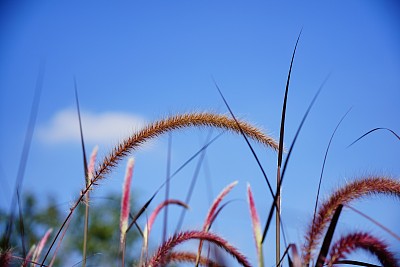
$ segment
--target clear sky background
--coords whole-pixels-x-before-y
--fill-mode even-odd
[[[73,76],[77,79],[87,153],[96,145],[100,146],[99,159],[106,155],[119,140],[144,123],[178,112],[207,110],[228,113],[213,83],[214,77],[237,116],[256,124],[278,139],[281,108],[290,60],[297,36],[303,28],[294,64],[288,102],[285,144],[289,145],[304,113],[317,90],[327,76],[331,75],[309,116],[300,135],[291,159],[283,189],[283,217],[289,242],[301,245],[306,228],[312,217],[317,187],[325,150],[335,126],[346,111],[353,108],[335,135],[328,157],[322,187],[322,198],[347,181],[371,174],[381,174],[399,177],[399,141],[386,131],[376,132],[350,148],[345,148],[362,134],[375,127],[387,127],[399,133],[400,94],[400,7],[396,1],[183,1],[108,1],[62,2],[3,1],[0,10],[0,113],[1,133],[0,174],[1,178],[0,201],[2,207],[9,205],[20,158],[41,60],[46,60],[43,90],[22,190],[32,191],[41,196],[56,195],[58,204],[67,211],[83,186],[82,159],[75,102]],[[200,228],[209,206],[209,198],[216,195],[225,185],[237,179],[239,183],[227,199],[240,199],[227,206],[219,218],[215,229],[245,253],[255,265],[256,255],[246,201],[246,183],[252,185],[261,220],[264,225],[272,199],[263,177],[242,137],[231,134],[226,134],[208,149],[205,166],[201,172],[185,222],[184,229]],[[139,205],[143,204],[164,180],[166,174],[168,137],[164,136],[153,141],[135,154],[136,163],[132,189]],[[209,131],[196,129],[173,132],[171,169],[175,170],[204,144]],[[399,201],[381,196],[353,204],[400,235]],[[351,211],[345,210],[339,226],[342,233],[364,229],[383,237],[399,252],[400,243]],[[126,159],[119,168],[108,176],[94,192],[97,197],[121,191]],[[171,184],[170,197],[184,200],[196,163],[192,162]],[[277,155],[255,144],[255,148],[272,182],[275,178]],[[268,267],[274,263],[274,240],[272,227],[264,249]],[[158,244],[163,220],[159,220],[153,233],[152,246]],[[170,232],[174,232],[178,208],[172,207],[170,211]],[[155,200],[152,208],[164,198],[163,191]]]

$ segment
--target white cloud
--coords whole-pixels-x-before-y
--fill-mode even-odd
[[[140,116],[132,114],[119,112],[106,112],[97,114],[85,111],[81,111],[82,126],[85,142],[96,144],[114,144],[130,134],[135,130],[142,128],[145,124],[145,119]],[[70,108],[59,111],[55,114],[47,124],[38,129],[39,138],[46,143],[53,144],[71,142],[80,142],[79,122],[77,112],[75,109]]]

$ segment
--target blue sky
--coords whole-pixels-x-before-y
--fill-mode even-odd
[[[69,203],[75,199],[83,185],[81,155],[74,98],[73,77],[77,79],[84,131],[88,153],[98,143],[101,158],[124,136],[145,123],[178,112],[210,110],[223,113],[227,111],[213,83],[212,76],[216,80],[236,115],[258,125],[275,137],[279,138],[279,122],[285,83],[293,47],[299,31],[303,30],[294,64],[288,102],[285,144],[289,145],[306,108],[323,80],[331,74],[301,133],[289,166],[283,190],[283,216],[290,242],[300,245],[307,225],[311,218],[322,161],[331,134],[343,114],[352,106],[351,111],[337,132],[328,155],[321,195],[326,197],[333,189],[349,180],[371,174],[399,175],[399,142],[387,132],[377,132],[350,148],[345,147],[362,134],[375,127],[387,127],[399,133],[400,95],[400,6],[393,1],[305,1],[286,1],[279,3],[264,1],[137,1],[112,3],[104,1],[37,3],[26,1],[13,3],[5,1],[1,6],[0,27],[1,148],[1,204],[7,207],[11,197],[10,188],[14,185],[41,59],[46,60],[43,90],[23,187],[41,195],[54,194],[67,212]],[[231,181],[240,181],[229,198],[242,200],[229,205],[221,215],[216,230],[246,253],[254,263],[256,258],[245,199],[246,182],[251,183],[262,222],[266,219],[271,200],[267,187],[248,148],[240,136],[226,134],[207,151],[206,168],[201,172],[184,228],[199,228],[208,209],[207,180],[211,181],[214,196]],[[136,163],[132,189],[141,205],[164,180],[166,171],[167,139],[164,135],[134,154]],[[176,169],[202,145],[209,131],[196,129],[173,132],[171,169]],[[398,203],[393,199],[375,197],[354,205],[396,231],[399,223]],[[171,184],[171,197],[183,199],[195,168],[194,161]],[[125,161],[96,190],[97,196],[103,196],[109,191],[119,192],[122,185]],[[354,229],[366,229],[380,235],[381,231],[350,211],[346,211],[341,226],[344,232]],[[272,181],[276,172],[276,154],[254,145]],[[265,250],[267,263],[274,264],[272,234]],[[383,235],[394,247],[399,248],[399,243],[389,236]],[[155,231],[153,243],[157,245],[157,229],[161,229],[161,220]],[[170,213],[180,211],[173,207]],[[161,193],[156,202],[163,200]]]

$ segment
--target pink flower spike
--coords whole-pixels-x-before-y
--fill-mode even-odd
[[[48,229],[44,236],[42,238],[39,242],[33,254],[32,259],[33,262],[38,262],[38,260],[43,249],[52,231],[52,228],[51,228],[49,229]]]
[[[254,200],[250,185],[249,183],[247,186],[247,191],[248,199],[250,214],[252,222],[253,232],[256,244],[256,246],[258,257],[259,265],[257,265],[261,267],[264,266],[263,258],[262,245],[262,236],[261,231],[260,220],[256,209]]]
[[[169,199],[158,205],[149,218],[147,226],[147,231],[150,232],[156,218],[160,211],[166,206],[171,204],[175,204],[185,208],[189,210],[189,206],[185,203],[182,201],[173,199]]]
[[[32,245],[25,258],[23,263],[22,263],[21,267],[26,267],[30,261],[31,257],[32,257],[34,252],[36,248],[36,245],[34,245],[36,244]]]
[[[214,244],[223,249],[236,259],[241,266],[247,267],[251,266],[246,257],[242,254],[234,247],[221,237],[212,233],[201,231],[188,231],[186,232],[181,232],[177,234],[170,238],[160,246],[154,255],[145,265],[149,267],[157,267],[163,264],[168,262],[168,256],[174,247],[183,243],[189,240],[198,239],[208,241]]]
[[[122,245],[128,226],[128,221],[130,210],[130,189],[133,171],[134,161],[133,157],[132,159],[131,157],[128,161],[126,170],[125,179],[123,186],[123,191],[121,203],[120,227],[121,234],[121,238],[120,240]]]
[[[211,224],[215,218],[214,216],[219,205],[223,199],[233,188],[233,187],[237,185],[238,181],[234,181],[234,182],[225,187],[215,199],[211,206],[209,211],[208,212],[206,219],[203,226],[203,230],[204,232],[208,232],[208,231],[211,226]],[[203,245],[203,240],[200,240],[198,248],[196,263],[195,265],[198,266],[201,257],[201,253]]]
[[[157,216],[162,209],[166,206],[171,204],[175,204],[185,208],[189,210],[189,206],[185,203],[183,201],[172,199],[170,199],[163,202],[157,206],[150,216],[145,228],[143,232],[144,237],[143,238],[144,244],[143,246],[144,250],[147,250],[148,242],[148,238],[152,227]]]
[[[215,213],[219,205],[223,199],[233,188],[233,187],[237,185],[238,181],[234,181],[234,182],[225,187],[216,198],[213,203],[208,213],[205,221],[203,226],[203,230],[207,231],[208,230],[210,226]]]
[[[87,183],[88,185],[93,178],[95,164],[97,156],[98,150],[98,146],[96,145],[93,149],[90,159],[89,165],[88,168],[88,179]]]

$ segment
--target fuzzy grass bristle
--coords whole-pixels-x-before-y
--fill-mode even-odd
[[[0,267],[6,267],[10,266],[10,265],[12,261],[13,255],[12,256],[12,251],[11,249],[7,249],[5,250],[1,250],[0,253]]]
[[[134,162],[134,158],[130,158],[127,164],[125,178],[123,186],[123,192],[121,202],[121,211],[120,220],[121,240],[121,244],[124,237],[128,227],[128,223],[130,208],[130,189],[132,178]]]
[[[327,263],[328,266],[333,266],[337,262],[345,257],[345,256],[358,249],[364,250],[376,256],[382,265],[386,267],[398,267],[399,263],[394,254],[390,252],[387,245],[381,240],[373,236],[368,233],[362,232],[356,232],[344,236],[339,239],[333,246],[330,253],[330,257]]]
[[[167,132],[189,127],[212,127],[226,130],[240,134],[242,130],[248,137],[261,143],[272,149],[277,150],[278,146],[277,142],[271,137],[260,131],[257,127],[253,126],[246,122],[232,119],[227,116],[213,113],[201,112],[203,113],[190,113],[180,114],[156,121],[148,125],[125,140],[115,147],[113,151],[106,157],[101,165],[97,169],[94,179],[100,179],[113,168],[116,166],[119,161],[129,153],[139,147],[144,143],[149,140]]]
[[[154,267],[159,266],[167,259],[169,254],[172,250],[176,246],[183,243],[188,240],[197,239],[208,241],[222,248],[232,256],[236,259],[239,264],[246,267],[250,267],[251,265],[248,261],[246,257],[224,239],[217,235],[209,232],[197,231],[188,231],[179,233],[170,238],[159,247],[157,251],[152,258],[151,258],[146,266],[150,267]]]
[[[190,263],[195,264],[197,259],[197,254],[189,252],[171,252],[165,262],[160,263],[162,264],[175,263]],[[201,266],[214,267],[223,267],[223,266],[212,260],[204,257],[201,257],[198,264]]]
[[[382,194],[390,196],[395,196],[400,198],[400,181],[386,177],[371,177],[355,180],[340,188],[331,195],[329,199],[321,204],[313,224],[312,222],[305,237],[306,242],[303,248],[303,261],[307,264],[309,263],[312,257],[312,253],[322,236],[324,230],[331,219],[337,207],[341,204],[346,204],[355,199],[376,194]]]

